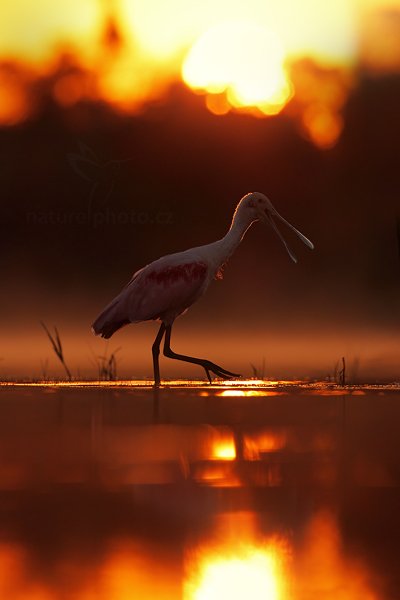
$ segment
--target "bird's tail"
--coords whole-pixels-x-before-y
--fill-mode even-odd
[[[130,323],[130,320],[126,316],[121,314],[119,299],[117,298],[112,302],[110,303],[96,319],[91,328],[93,333],[107,339],[111,337],[118,329]]]

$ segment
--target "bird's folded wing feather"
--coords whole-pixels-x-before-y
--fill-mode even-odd
[[[167,314],[180,314],[194,302],[203,292],[207,284],[208,267],[203,261],[175,264],[152,263],[136,274],[121,293],[120,300],[124,303],[131,322],[160,318]]]

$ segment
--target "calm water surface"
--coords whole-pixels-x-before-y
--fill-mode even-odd
[[[2,386],[0,394],[0,599],[19,600],[211,600],[215,599],[282,600],[400,600],[400,391],[393,388],[341,388],[253,385],[188,386],[176,385],[155,391],[149,386]]]

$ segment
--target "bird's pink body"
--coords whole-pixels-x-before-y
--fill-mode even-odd
[[[129,297],[131,292],[129,288],[132,284],[136,290],[136,301],[131,303],[129,310],[132,322],[137,321],[158,319],[167,324],[172,323],[175,318],[184,312],[205,292],[212,277],[209,278],[210,272],[210,267],[205,261],[189,262],[181,262],[180,258],[175,265],[174,255],[170,255],[169,260],[161,259],[153,263],[138,273],[125,290]]]
[[[176,317],[182,314],[205,292],[215,273],[215,268],[203,258],[191,256],[189,251],[166,256],[157,260],[135,273],[130,281],[120,293],[104,310],[93,325],[93,330],[100,333],[103,337],[108,338],[118,329],[127,324],[150,320],[160,320],[166,324],[172,324]]]

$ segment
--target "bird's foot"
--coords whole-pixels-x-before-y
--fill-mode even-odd
[[[210,375],[210,371],[218,377],[223,378],[221,379],[228,380],[234,378],[240,377],[241,375],[229,371],[210,361],[205,361],[203,365],[208,379],[210,384],[213,382]]]

